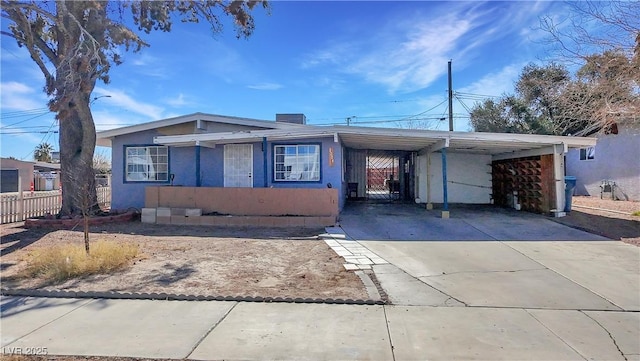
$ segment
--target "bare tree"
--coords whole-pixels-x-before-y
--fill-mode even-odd
[[[111,162],[108,156],[103,152],[99,152],[94,154],[93,163],[93,167],[96,174],[107,174],[111,173],[112,167]]]
[[[98,80],[108,83],[111,64],[121,64],[121,50],[139,51],[148,45],[135,31],[127,26],[126,14],[130,14],[138,31],[149,33],[154,30],[170,31],[173,20],[196,23],[203,20],[210,24],[214,33],[222,31],[221,15],[229,16],[235,24],[238,37],[249,37],[254,29],[252,10],[258,5],[268,8],[267,0],[186,0],[164,1],[74,1],[62,0],[45,2],[36,0],[26,1],[1,0],[1,15],[7,22],[9,31],[0,31],[3,35],[14,38],[20,46],[25,47],[45,77],[45,92],[50,97],[49,108],[55,113],[60,125],[59,131],[61,175],[63,198],[60,215],[83,215],[83,207],[77,196],[88,186],[89,204],[97,204],[96,199],[93,159],[96,141],[96,130],[89,105],[92,92]],[[98,211],[98,206],[91,211]]]
[[[541,29],[549,34],[549,42],[556,56],[565,61],[577,63],[582,66],[574,82],[567,86],[560,101],[561,107],[558,125],[562,128],[583,128],[573,134],[580,135],[587,135],[607,129],[614,123],[640,123],[640,95],[637,90],[640,85],[640,1],[580,1],[567,3],[571,10],[566,19],[556,20],[550,16],[541,18]]]

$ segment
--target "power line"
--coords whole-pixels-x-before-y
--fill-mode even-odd
[[[454,93],[457,95],[462,95],[466,97],[472,97],[491,98],[496,98],[500,96],[492,95],[488,95],[472,93],[465,92],[461,92],[455,91]]]
[[[35,119],[48,114],[50,113],[48,110],[47,112],[39,114],[30,118],[25,119],[21,121],[4,126],[0,127],[0,129],[3,129],[11,127],[28,121],[31,120]]]
[[[406,118],[398,120],[398,121],[402,121],[407,119],[422,115],[430,111],[431,111],[436,108],[445,103],[448,99],[444,99],[442,102],[431,108],[422,112]]]
[[[469,108],[458,96],[454,95],[454,96],[463,107],[470,115],[471,111]]]
[[[17,130],[13,131],[4,131],[0,132],[0,135],[4,135],[23,134],[42,134],[55,133],[59,133],[59,131],[50,131],[52,130],[40,131],[33,130],[31,131],[24,131]]]
[[[36,113],[47,112],[51,111],[48,108],[44,107],[45,108],[40,108],[27,110],[11,111],[6,111],[2,112],[1,117],[4,118],[8,118],[24,116],[32,115]]]
[[[51,135],[51,129],[55,126],[57,122],[54,120],[46,133],[43,137],[39,144],[45,143]],[[23,157],[20,159],[25,159],[34,153],[35,149],[33,149]],[[56,133],[58,132],[56,131],[52,131]]]

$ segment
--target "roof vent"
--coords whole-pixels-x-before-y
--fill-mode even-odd
[[[276,122],[280,122],[298,124],[306,124],[306,117],[304,114],[298,113],[300,114],[276,114]]]

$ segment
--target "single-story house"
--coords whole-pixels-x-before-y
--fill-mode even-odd
[[[8,158],[0,158],[0,177],[1,193],[36,190],[37,191],[54,190],[59,189],[60,185],[60,164],[35,161],[31,162]]]
[[[586,148],[572,150],[568,152],[566,157],[567,175],[576,176],[575,195],[581,195],[602,196],[609,199],[640,201],[640,124],[620,123],[613,126],[601,134],[597,135],[598,141],[595,146]],[[603,183],[609,182],[611,192],[601,193],[604,189]]]
[[[503,205],[534,212],[561,215],[565,204],[564,156],[570,149],[595,146],[596,138],[588,138],[511,134],[456,132],[343,126],[308,126],[303,114],[276,114],[276,122],[199,113],[188,115],[99,132],[98,145],[111,147],[113,168],[112,209],[175,207],[201,209],[202,213],[247,216],[329,216],[334,220],[347,201],[352,199],[367,200],[409,201],[425,204],[427,208],[440,203],[445,211],[449,202]]]

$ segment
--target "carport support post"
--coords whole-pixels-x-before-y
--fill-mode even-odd
[[[200,167],[201,159],[201,148],[200,143],[196,140],[195,147],[195,163],[196,187],[201,187],[201,171]]]
[[[442,218],[447,220],[450,216],[448,206],[448,198],[447,175],[447,166],[446,147],[441,149],[442,161],[442,165],[443,187],[443,203]]]
[[[427,166],[426,170],[427,176],[426,183],[427,191],[426,189],[427,195],[427,197],[426,202],[427,200],[426,208],[427,210],[431,210],[433,209],[433,205],[431,201],[431,153],[427,152],[426,154],[427,160],[426,158]]]
[[[555,184],[555,212],[552,210],[554,217],[560,217],[565,215],[564,211],[566,199],[565,198],[565,181],[564,162],[565,144],[555,144],[553,147],[553,168]]]
[[[262,141],[263,155],[263,169],[264,187],[267,188],[268,186],[268,168],[267,170],[268,164],[268,155],[267,157],[268,151],[268,146],[267,137],[263,137]]]

